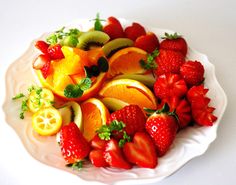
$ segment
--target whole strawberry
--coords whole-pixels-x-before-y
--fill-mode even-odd
[[[187,44],[186,40],[182,37],[176,33],[172,34],[165,33],[165,37],[163,37],[164,39],[160,44],[160,48],[163,49],[165,49],[177,51],[182,53],[184,57],[186,56],[188,47]]]
[[[123,108],[114,112],[110,115],[109,122],[109,123],[113,121],[114,120],[121,121],[126,125],[124,129],[128,135],[133,136],[136,132],[145,130],[145,127],[146,117],[141,109],[138,105],[128,105]]]
[[[159,76],[163,74],[172,73],[179,73],[180,68],[185,61],[184,55],[179,52],[171,50],[161,49],[159,50],[159,54],[156,58],[157,69],[153,72],[155,72],[157,76]]]
[[[183,78],[188,85],[191,86],[198,85],[202,83],[204,79],[204,71],[205,71],[203,66],[200,62],[196,61],[186,61],[180,68],[180,73]]]
[[[69,123],[71,124],[62,127],[60,134],[60,145],[62,154],[65,160],[70,164],[77,163],[84,159],[89,154],[90,150],[90,146],[77,126],[74,122]]]
[[[168,150],[172,144],[176,136],[177,131],[178,129],[178,125],[177,120],[174,114],[174,112],[169,112],[169,108],[168,104],[164,104],[163,108],[155,112],[147,119],[146,126],[146,130],[149,134],[153,140],[155,144],[157,149],[157,153],[159,157],[163,156]]]

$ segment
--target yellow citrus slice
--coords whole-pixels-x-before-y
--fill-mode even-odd
[[[60,129],[62,125],[62,119],[60,114],[58,110],[52,107],[47,107],[49,108],[43,108],[33,114],[32,119],[32,125],[34,130],[39,134],[43,136],[48,136],[56,134]]]
[[[34,113],[38,111],[38,110],[42,108],[49,107],[51,106],[53,101],[54,101],[54,97],[53,92],[46,88],[38,88],[40,89],[32,90],[28,98],[27,105],[30,111]]]
[[[147,52],[141,49],[134,47],[127,47],[129,48],[125,48],[118,51],[109,59],[109,66],[108,77],[112,77],[121,74],[142,74],[146,72],[146,70],[142,68],[140,64],[140,60],[146,60],[147,56]]]
[[[89,141],[96,135],[96,131],[103,125],[105,125],[109,117],[109,111],[101,101],[95,98],[91,98],[84,102],[80,105],[81,107],[83,118],[83,122],[82,120],[83,126],[83,134],[87,141]]]
[[[145,106],[145,108],[156,109],[157,107],[156,99],[154,95],[150,89],[140,82],[130,79],[116,79],[118,80],[113,80],[104,85],[103,87],[99,92],[99,96],[102,98],[113,98],[129,104],[134,104],[139,105],[142,110]]]

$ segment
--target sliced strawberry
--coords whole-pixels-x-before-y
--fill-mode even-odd
[[[40,69],[44,78],[46,79],[50,73],[51,60],[49,56],[47,55],[42,54],[38,56],[33,65],[34,66],[36,66],[36,64],[35,62],[39,63],[37,65],[38,69]],[[36,70],[36,67],[35,68]]]
[[[101,149],[101,150],[105,149],[106,141],[101,139],[100,138],[98,135],[95,135],[93,139],[92,138],[90,145],[91,143],[91,147],[95,149]]]
[[[189,89],[187,93],[187,98],[189,102],[191,102],[199,98],[200,97],[204,97],[208,91],[210,89],[207,89],[203,86],[205,85],[200,85],[198,86],[194,86]]]
[[[43,54],[48,54],[48,50],[47,52],[49,45],[50,44],[48,44],[44,41],[40,40],[35,43],[35,47],[40,50]]]
[[[186,84],[184,80],[182,79],[180,75],[176,74],[173,74],[169,73],[171,74],[166,74],[159,76],[159,77],[154,84],[154,92],[157,97],[161,99],[167,99],[174,96],[181,97],[182,97],[186,94],[188,89]]]
[[[91,151],[90,150],[89,157],[89,158],[92,164],[97,167],[107,167],[108,165],[108,164],[105,160],[103,155],[104,153],[104,151],[99,149],[95,149]]]
[[[44,54],[41,54],[34,60],[32,65],[34,69],[39,70],[37,69],[42,69],[44,65],[48,62],[50,62],[50,57],[49,56]]]
[[[118,143],[115,139],[110,139],[106,144],[105,150],[104,153],[104,158],[107,163],[112,167],[127,169],[131,169],[131,164],[127,162],[123,156],[122,150],[119,148]]]
[[[57,44],[49,46],[47,51],[52,60],[55,60],[64,58],[64,54],[62,53],[61,46],[60,44]]]
[[[124,33],[125,31],[125,36],[130,39],[134,41],[140,36],[145,35],[146,35],[146,32],[143,26],[138,23],[134,22],[133,24],[132,22],[132,25],[125,28]]]
[[[205,72],[203,65],[198,61],[186,61],[180,68],[180,73],[183,78],[188,85],[191,86],[198,85],[202,83],[204,79],[204,70]]]
[[[115,39],[116,38],[122,38],[124,37],[124,33],[123,28],[121,24],[118,19],[115,19],[117,18],[110,16],[112,17],[109,17],[107,22],[109,23],[103,27],[103,31],[109,35],[111,40]]]
[[[90,151],[90,146],[88,142],[87,142],[82,133],[75,123],[72,122],[68,125],[66,125],[62,127],[60,134],[60,141],[61,151],[64,158],[70,164],[78,162],[85,158],[89,153]]]
[[[139,167],[150,168],[155,168],[157,165],[157,155],[155,150],[155,146],[152,140],[149,135],[144,132],[138,132],[134,135],[133,142],[127,142],[124,146],[123,150],[126,157],[128,161],[139,166]]]
[[[139,36],[135,41],[134,46],[142,49],[148,52],[148,53],[152,53],[155,49],[159,49],[159,41],[157,37],[154,33],[150,32],[149,32],[145,35]]]
[[[190,122],[192,118],[191,113],[191,107],[189,103],[186,99],[181,99],[178,97],[174,96],[167,99],[162,100],[161,106],[162,105],[163,107],[164,103],[168,103],[169,107],[170,107],[170,111],[175,111],[175,112],[178,117],[178,124],[180,129],[185,128]]]

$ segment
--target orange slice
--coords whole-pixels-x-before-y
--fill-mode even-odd
[[[109,111],[101,101],[95,98],[91,98],[84,102],[80,105],[81,107],[83,118],[82,125],[83,123],[83,134],[87,141],[89,141],[96,135],[96,131],[103,125],[105,125],[109,117]]]
[[[63,46],[62,51],[65,57],[66,58],[56,61],[52,61],[51,66],[51,72],[47,78],[45,79],[42,74],[40,70],[35,70],[38,78],[42,86],[50,89],[53,93],[66,100],[75,101],[83,101],[95,95],[100,89],[106,77],[106,73],[100,73],[98,77],[94,77],[92,80],[92,85],[89,89],[85,91],[81,97],[75,98],[68,98],[64,96],[64,89],[70,84],[76,84],[80,82],[85,76],[84,66],[89,66],[93,64],[89,60],[94,60],[102,54],[101,50],[97,49],[89,52],[77,48],[73,48],[65,46]]]
[[[141,49],[134,47],[127,47],[129,48],[125,48],[118,51],[109,59],[109,66],[108,77],[112,77],[116,75],[123,74],[142,74],[146,72],[146,70],[142,68],[140,64],[140,60],[146,60],[147,56],[147,52]]]
[[[150,89],[140,82],[130,79],[116,79],[118,80],[113,80],[104,85],[102,89],[99,92],[99,96],[102,98],[112,98],[117,99],[123,102],[125,102],[129,104],[135,104],[139,105],[142,110],[145,106],[145,108],[156,109],[157,107],[156,99],[154,95]]]

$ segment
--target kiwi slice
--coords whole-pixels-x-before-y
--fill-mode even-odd
[[[126,38],[119,38],[112,40],[105,44],[102,48],[104,52],[104,53],[108,58],[112,56],[113,54],[119,50],[124,48],[127,47],[133,46],[134,42],[130,39]]]
[[[77,47],[81,49],[88,50],[89,50],[91,46],[97,45],[98,46],[102,46],[107,42],[108,42],[110,38],[109,35],[101,31],[89,31],[84,33],[78,38],[78,42]]]

